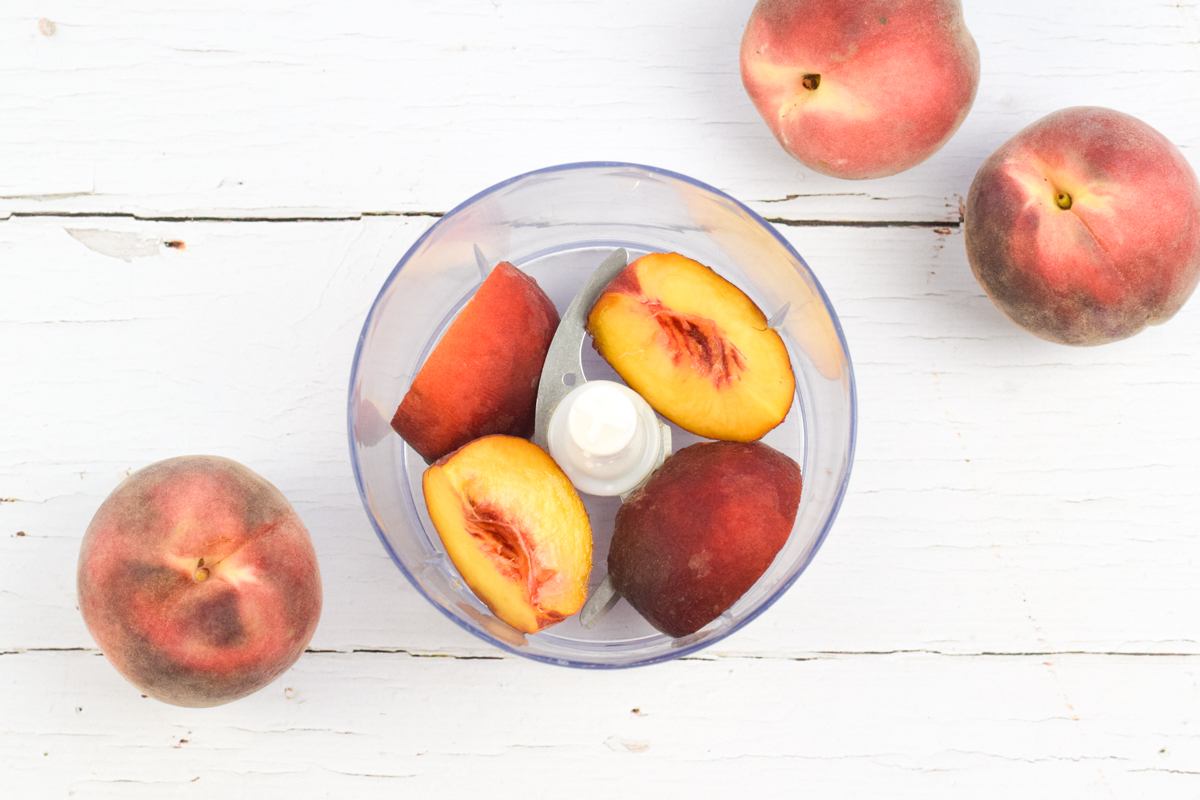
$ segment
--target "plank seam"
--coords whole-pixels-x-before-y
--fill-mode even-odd
[[[0,221],[15,219],[67,219],[110,218],[152,222],[201,222],[282,223],[358,221],[367,217],[423,217],[440,218],[449,212],[439,211],[368,211],[345,215],[247,216],[194,215],[144,215],[130,212],[64,211],[14,211],[0,215]],[[946,233],[961,227],[961,221],[945,220],[844,220],[792,219],[781,217],[769,217],[764,220],[771,224],[794,227],[877,228],[898,228],[945,229]]]
[[[739,659],[752,660],[781,660],[804,661],[835,657],[857,656],[930,655],[951,658],[1040,658],[1060,656],[1087,656],[1151,658],[1200,658],[1200,652],[1103,651],[1075,650],[951,652],[923,649],[899,649],[875,651],[815,651],[802,655],[783,655],[719,654],[684,656],[680,661],[710,661]],[[366,654],[405,655],[416,658],[446,658],[458,660],[503,660],[516,657],[503,655],[467,655],[450,653],[420,652],[399,648],[310,649],[304,653],[315,655],[347,655]],[[0,650],[0,656],[17,655],[28,653],[72,653],[79,652],[100,655],[100,649],[84,647],[32,647]]]

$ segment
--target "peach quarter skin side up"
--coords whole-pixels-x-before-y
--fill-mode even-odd
[[[1000,147],[980,166],[966,198],[965,239],[971,269],[991,299],[1011,320],[1043,339],[1071,345],[1095,345],[1120,340],[1172,317],[1190,297],[1200,279],[1200,181],[1182,153],[1157,130],[1130,115],[1099,107],[1076,107],[1057,111],[1030,125]]]
[[[651,625],[670,636],[679,637],[695,633],[729,608],[763,575],[789,537],[796,517],[802,489],[801,470],[794,460],[763,443],[718,441],[696,443],[673,454],[646,484],[632,493],[618,511],[607,564],[615,588]]]
[[[430,464],[483,435],[498,434],[529,438],[534,434],[537,391],[543,363],[559,322],[559,315],[552,301],[531,277],[505,261],[496,266],[452,323],[419,371],[399,405],[391,423],[394,430]]]
[[[974,101],[979,82],[980,60],[977,46],[965,25],[960,0],[760,0],[753,10],[741,43],[741,72],[745,89],[766,123],[787,152],[813,170],[836,177],[850,179],[880,178],[906,170],[929,158],[951,138],[964,121]]]
[[[77,570],[78,601],[86,626],[104,654],[128,681],[155,699],[182,706],[212,706],[244,697],[272,682],[300,657],[316,629],[322,606],[321,582],[315,553],[308,532],[285,497],[273,485],[236,461],[213,456],[184,456],[152,464],[124,480],[101,505],[84,535]]]

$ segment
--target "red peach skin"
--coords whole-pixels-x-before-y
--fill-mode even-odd
[[[450,326],[419,371],[392,419],[392,427],[430,464],[475,439],[494,433],[530,439],[534,432],[537,393],[543,362],[560,320],[554,305],[535,280],[505,261],[496,266]]]
[[[741,71],[745,89],[770,129],[787,152],[813,170],[849,180],[890,176],[923,162],[944,145],[960,127],[973,103],[979,82],[980,64],[978,49],[963,20],[961,0],[760,0],[753,10],[741,43]]]
[[[211,706],[236,700],[264,687],[289,668],[304,651],[318,624],[323,594],[315,552],[306,529],[286,499],[274,486],[237,462],[213,456],[185,456],[152,464],[124,480],[102,504],[84,535],[77,571],[78,602],[87,628],[104,654],[124,677],[148,696],[180,706]]]
[[[1078,107],[1057,111],[1025,128],[996,151],[979,167],[966,201],[965,242],[971,268],[988,295],[1011,320],[1043,339],[1071,345],[1098,345],[1126,338],[1172,317],[1189,298],[1200,279],[1200,181],[1182,153],[1158,131],[1130,115],[1104,108]]]
[[[655,628],[675,638],[695,633],[728,609],[761,578],[789,537],[796,517],[802,489],[801,469],[791,458],[760,442],[715,442],[696,443],[672,455],[618,510],[607,564],[614,588]]]

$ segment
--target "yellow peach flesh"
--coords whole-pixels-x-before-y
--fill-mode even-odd
[[[597,349],[629,386],[643,396],[658,412],[685,429],[707,438],[753,442],[784,420],[793,400],[795,385],[787,350],[778,334],[769,328],[765,315],[742,291],[707,267],[677,254],[650,254],[630,265],[628,274],[613,281],[591,311],[588,324]]]
[[[521,632],[534,633],[577,612],[585,600],[591,564],[592,538],[586,510],[566,475],[542,449],[525,440],[500,435],[480,438],[431,466],[424,473],[423,490],[430,517],[452,562],[469,587],[499,619]]]

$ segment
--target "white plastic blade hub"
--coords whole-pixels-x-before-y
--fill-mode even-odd
[[[553,411],[547,431],[548,447],[550,454],[580,491],[599,496],[617,496],[634,488],[659,465],[663,448],[663,427],[646,401],[626,386],[612,381],[598,380],[587,382],[571,391]]]

